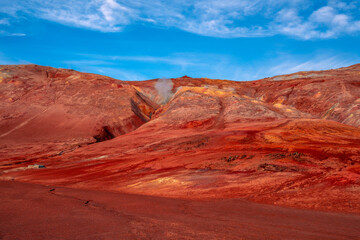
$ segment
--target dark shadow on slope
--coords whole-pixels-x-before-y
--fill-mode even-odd
[[[94,139],[97,141],[95,142],[100,142],[108,140],[115,138],[115,135],[113,134],[108,126],[103,126],[105,127],[101,127],[103,128],[101,129],[99,134],[94,136]]]

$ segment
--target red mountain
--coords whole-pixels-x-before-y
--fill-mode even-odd
[[[235,198],[242,197],[253,201],[305,208],[360,213],[360,65],[325,71],[303,72],[246,82],[186,77],[144,81],[121,81],[98,75],[34,65],[0,66],[0,179],[70,187],[190,199]]]

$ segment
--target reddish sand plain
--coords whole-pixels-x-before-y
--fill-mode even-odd
[[[0,221],[0,238],[5,240],[12,239],[110,239],[223,239],[242,239],[246,240],[261,239],[277,240],[286,239],[298,240],[311,239],[316,240],[359,239],[360,233],[360,216],[348,214],[319,212],[252,203],[241,199],[205,200],[187,200],[95,191],[36,185],[32,184],[5,181],[0,181]]]

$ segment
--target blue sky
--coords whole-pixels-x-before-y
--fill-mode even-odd
[[[131,0],[66,0],[0,0],[0,64],[16,64],[31,63],[56,67],[71,68],[76,70],[101,74],[124,80],[140,80],[164,77],[179,77],[185,75],[193,77],[203,77],[244,81],[300,71],[330,69],[360,63],[360,1],[322,0],[315,1],[301,0],[171,0]]]

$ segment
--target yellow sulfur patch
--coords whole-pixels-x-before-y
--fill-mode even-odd
[[[281,96],[279,97],[275,100],[274,104],[281,104],[285,101],[285,97]]]
[[[281,143],[282,141],[282,139],[276,136],[272,135],[264,135],[264,138],[267,142],[272,143]]]
[[[351,113],[348,117],[343,120],[343,122],[344,122],[353,117],[355,115],[352,114]]]
[[[142,92],[140,88],[136,86],[132,85],[133,88],[139,92]]]
[[[66,78],[69,80],[75,80],[80,78],[80,75],[72,75]]]
[[[241,95],[242,98],[250,99],[252,98],[246,95]]]
[[[187,91],[189,91],[197,93],[204,94],[212,96],[220,96],[218,97],[227,96],[231,96],[234,94],[233,91],[225,90],[221,90],[217,88],[209,87],[211,88],[203,87],[193,87],[183,86],[185,87],[181,87],[176,93],[176,95],[178,95]]]
[[[315,98],[318,98],[322,95],[321,92],[316,93],[313,97]]]
[[[204,92],[204,93],[208,95],[217,96],[228,96],[234,94],[230,91],[225,91],[216,89],[212,89],[210,88],[208,89]]]
[[[274,107],[278,108],[282,108],[285,106],[280,103],[276,103],[275,105],[274,103]]]
[[[133,188],[140,187],[142,184],[142,182],[138,182],[133,184],[127,185],[127,187],[135,187]]]
[[[126,186],[128,187],[135,188],[139,188],[144,187],[149,184],[151,185],[156,184],[156,185],[160,184],[165,185],[185,185],[186,183],[180,181],[174,178],[170,177],[162,177],[153,180],[149,182],[139,182],[132,184]]]
[[[292,112],[294,111],[288,108],[284,111],[287,112]]]
[[[161,184],[172,184],[176,183],[174,184],[180,183],[180,181],[176,179],[169,177],[162,177],[164,178],[159,178],[152,181],[150,182]]]

